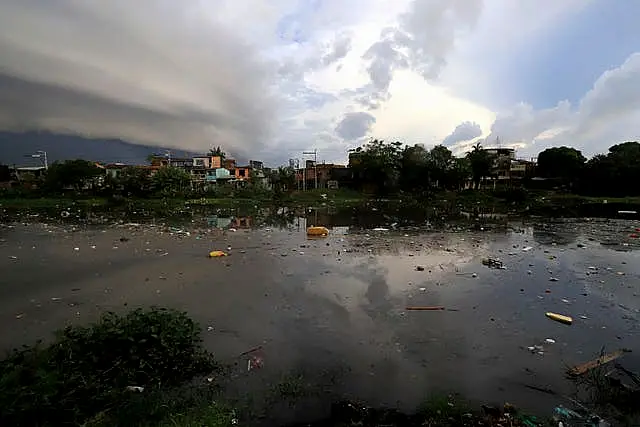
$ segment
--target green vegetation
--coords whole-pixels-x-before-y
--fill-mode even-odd
[[[41,344],[16,351],[0,362],[0,424],[13,426],[82,425],[144,425],[153,421],[159,422],[169,416],[176,416],[179,406],[203,400],[182,392],[178,394],[174,391],[197,376],[211,373],[216,367],[212,355],[201,347],[200,327],[183,313],[171,310],[154,308],[147,310],[139,309],[122,316],[111,313],[105,314],[98,322],[87,327],[72,326],[60,331],[53,342],[45,346]],[[160,395],[170,399],[171,403],[159,401]],[[144,393],[136,392],[132,387],[143,387]],[[177,400],[173,398],[176,394],[184,397]]]

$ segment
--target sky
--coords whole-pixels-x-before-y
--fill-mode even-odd
[[[640,2],[621,0],[209,0],[0,0],[0,130],[20,131],[41,130],[98,138],[118,138],[134,143],[156,145],[202,152],[219,145],[236,157],[260,159],[277,166],[317,148],[319,161],[345,162],[347,151],[373,138],[429,146],[443,144],[461,156],[475,143],[516,147],[518,157],[529,158],[548,147],[566,145],[581,149],[586,156],[604,152],[615,143],[640,139],[640,28],[634,20],[640,15]]]

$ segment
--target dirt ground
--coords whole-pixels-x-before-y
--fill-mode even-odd
[[[5,350],[51,337],[53,331],[71,323],[88,323],[105,311],[153,305],[182,309],[203,325],[205,344],[222,361],[235,364],[231,382],[227,377],[228,394],[248,400],[254,409],[270,406],[273,392],[303,396],[305,402],[286,415],[298,419],[320,417],[333,399],[340,398],[412,410],[430,393],[454,391],[472,400],[511,404],[539,413],[550,413],[560,398],[526,387],[532,386],[570,395],[572,386],[563,376],[567,367],[594,358],[601,350],[632,349],[625,359],[626,368],[640,372],[639,318],[640,314],[640,250],[630,235],[638,225],[631,222],[574,220],[555,223],[510,223],[508,229],[446,232],[413,229],[365,230],[333,229],[327,239],[307,240],[304,223],[287,229],[220,230],[195,222],[176,229],[159,226],[127,224],[95,228],[37,223],[6,225],[0,227],[0,348]],[[571,327],[545,318],[547,310],[574,317]],[[499,258],[506,269],[489,268],[480,262],[487,257]],[[441,311],[407,311],[407,306],[444,306]],[[228,251],[229,257],[207,258],[213,249]],[[260,362],[256,369],[247,370],[249,360]]]

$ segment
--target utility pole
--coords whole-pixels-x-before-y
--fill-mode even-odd
[[[303,152],[303,155],[313,155],[314,157],[314,169],[315,185],[315,189],[318,189],[318,184],[317,165],[317,149],[312,150],[314,151],[307,151]],[[305,171],[306,169],[306,162],[305,164]]]

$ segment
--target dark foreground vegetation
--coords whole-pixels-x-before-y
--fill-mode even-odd
[[[254,418],[251,413],[225,403],[223,385],[225,367],[215,361],[212,354],[203,348],[198,325],[181,312],[159,308],[139,309],[123,315],[107,313],[97,322],[86,327],[72,326],[60,331],[51,342],[28,347],[13,352],[0,361],[0,426],[164,426],[187,427],[249,425],[270,425],[264,417]],[[331,405],[330,417],[298,426],[468,426],[491,425],[528,426],[557,425],[558,419],[572,418],[581,425],[599,425],[585,406],[580,413],[556,408],[556,421],[549,417],[536,418],[507,403],[501,407],[467,404],[461,397],[453,395],[439,395],[428,399],[414,414],[407,414],[391,409],[369,408],[356,403],[338,401]],[[633,422],[635,395],[621,395],[619,390],[603,382],[603,371],[596,370],[585,380],[597,408],[612,407],[622,423]],[[295,388],[290,381],[279,385],[281,399],[295,405]]]

